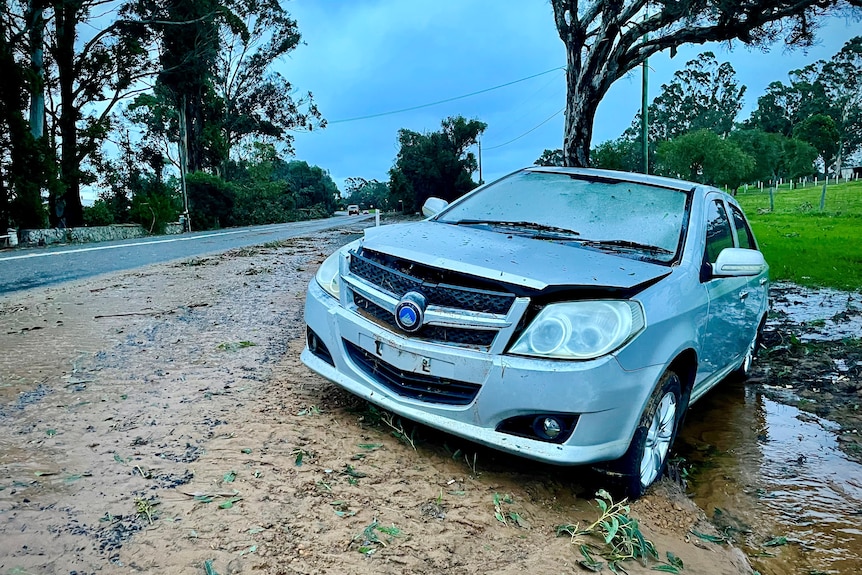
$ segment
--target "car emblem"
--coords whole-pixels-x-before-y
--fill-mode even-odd
[[[399,328],[407,332],[414,332],[421,328],[424,322],[424,313],[427,305],[425,297],[420,293],[412,291],[404,295],[395,308],[395,321]]]

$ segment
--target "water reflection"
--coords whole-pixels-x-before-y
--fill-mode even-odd
[[[856,574],[862,571],[862,466],[847,459],[838,448],[835,433],[837,424],[764,397],[754,386],[726,383],[702,399],[690,412],[677,445],[682,456],[696,465],[689,487],[694,499],[720,527],[748,553],[754,567],[764,575],[809,575],[813,573]],[[781,544],[780,536],[786,538],[787,545]]]

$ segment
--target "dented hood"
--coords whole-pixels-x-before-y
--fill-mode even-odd
[[[670,273],[668,267],[581,247],[467,226],[460,226],[430,221],[390,225],[366,229],[363,244],[365,248],[437,268],[456,271],[478,277],[541,291],[553,287],[584,287],[628,289],[654,281]]]

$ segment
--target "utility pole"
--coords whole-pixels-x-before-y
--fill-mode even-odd
[[[647,56],[642,65],[642,100],[641,123],[642,143],[643,165],[643,174],[649,174],[649,149],[648,126],[648,80],[649,60]],[[647,2],[644,20],[646,22],[649,16],[648,4]],[[644,43],[648,41],[648,34],[644,33],[643,40]]]
[[[478,148],[478,157],[479,179],[479,185],[483,185],[482,166],[482,153],[481,140],[477,138]]]

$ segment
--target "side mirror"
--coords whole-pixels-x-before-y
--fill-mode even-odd
[[[426,217],[432,217],[445,209],[449,205],[448,202],[440,198],[433,197],[429,197],[424,204],[422,208],[422,214]]]
[[[720,252],[716,261],[712,266],[712,273],[713,277],[731,277],[754,276],[758,275],[767,269],[768,266],[761,252],[752,249],[736,248],[725,248]]]

